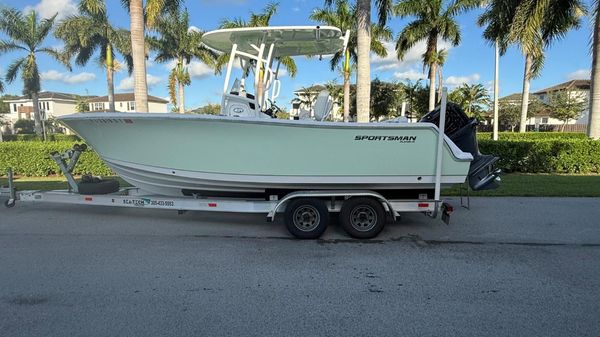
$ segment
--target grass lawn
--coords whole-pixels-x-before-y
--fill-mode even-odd
[[[497,190],[477,192],[471,192],[471,196],[536,196],[540,197],[547,196],[582,197],[600,197],[600,175],[562,175],[540,174],[507,174],[502,176],[502,181],[501,186]],[[38,190],[67,189],[67,184],[65,179],[61,177],[52,177],[36,178],[25,177],[14,180],[18,190]],[[443,190],[443,195],[450,196],[455,196],[459,195],[459,186]],[[0,185],[7,185],[7,178],[0,178]],[[120,179],[121,186],[129,186],[127,183]]]
[[[499,188],[495,190],[475,192],[471,191],[470,196],[528,196],[551,197],[555,196],[570,197],[600,197],[600,175],[567,175],[545,174],[506,174],[501,176],[502,181]],[[442,192],[443,195],[452,196],[459,195],[459,187],[455,186]]]

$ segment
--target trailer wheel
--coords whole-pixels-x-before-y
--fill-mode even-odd
[[[355,238],[366,239],[373,238],[379,234],[385,225],[386,215],[383,207],[379,201],[372,198],[356,197],[358,198],[351,198],[345,201],[342,206],[339,217],[342,228],[351,236]]]
[[[318,238],[323,234],[327,227],[329,222],[329,213],[325,202],[319,199],[307,198],[294,199],[286,206],[285,219],[286,227],[291,234],[297,238],[302,239],[314,239]]]

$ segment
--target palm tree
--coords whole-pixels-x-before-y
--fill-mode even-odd
[[[483,35],[488,41],[498,42],[501,55],[511,43],[518,45],[525,58],[525,63],[523,81],[522,97],[529,97],[530,81],[540,74],[544,61],[544,51],[551,43],[565,35],[570,29],[579,27],[580,17],[586,11],[580,0],[555,1],[535,0],[518,1],[514,0],[497,0],[489,3],[486,11],[480,17],[478,21],[479,25],[487,25]],[[529,100],[523,99],[521,105],[521,115],[519,132],[525,132],[528,115]]]
[[[78,65],[85,66],[97,50],[99,50],[97,61],[106,68],[109,111],[115,111],[114,92],[114,74],[118,63],[114,60],[116,51],[124,57],[131,74],[133,67],[130,44],[130,34],[127,30],[114,28],[109,21],[104,0],[82,0],[79,4],[79,15],[71,16],[60,22],[55,32],[55,36],[63,40],[65,44],[65,52],[70,56],[75,55],[75,61]]]
[[[15,9],[2,8],[0,11],[0,30],[6,33],[8,40],[0,40],[0,54],[8,52],[22,52],[25,54],[12,62],[8,67],[5,79],[7,83],[12,83],[16,78],[20,71],[23,82],[23,94],[32,97],[36,133],[41,136],[42,130],[41,118],[38,103],[38,97],[40,90],[40,76],[37,61],[37,56],[41,54],[45,54],[56,60],[71,70],[68,58],[64,54],[53,48],[42,46],[54,26],[55,15],[50,18],[39,20],[37,13],[33,10],[24,15],[19,11]]]
[[[343,32],[350,29],[351,33],[346,50],[335,53],[330,61],[331,69],[335,70],[340,62],[344,80],[344,122],[348,122],[350,114],[350,78],[352,65],[357,63],[358,55],[357,23],[355,19],[356,12],[356,8],[349,5],[347,0],[335,0],[335,8],[328,7],[321,9],[317,9],[311,14],[310,19],[325,24],[339,28]],[[371,51],[377,55],[383,57],[387,56],[387,51],[382,41],[389,41],[392,37],[392,31],[388,28],[372,24],[371,29]]]
[[[186,10],[181,13],[171,12],[158,18],[155,23],[155,28],[159,35],[158,37],[150,37],[148,41],[150,48],[158,52],[155,58],[155,62],[163,63],[171,61],[175,61],[174,66],[169,75],[169,91],[171,102],[179,108],[179,113],[185,113],[184,86],[191,83],[190,76],[186,66],[190,63],[193,58],[197,58],[209,66],[214,67],[217,54],[200,43],[204,32],[189,28],[189,12]],[[175,89],[176,84],[179,97],[177,101]]]
[[[446,61],[448,53],[446,49],[441,49],[434,54],[429,63],[425,58],[425,53],[423,56],[423,64],[424,70],[427,64],[434,63],[437,65],[437,74],[436,74],[438,85],[437,83],[438,88],[437,103],[441,102],[441,98],[443,89],[443,66]]]
[[[250,19],[247,21],[241,18],[227,19],[223,19],[220,24],[220,29],[226,29],[248,27],[265,27],[270,25],[271,18],[276,14],[279,4],[280,3],[270,3],[262,10],[264,11],[258,13],[252,12],[250,14]],[[291,77],[295,77],[297,73],[297,67],[294,60],[288,56],[277,57],[276,59],[288,72]],[[216,72],[219,73],[228,60],[230,55],[228,53],[224,53],[216,60]],[[259,77],[258,86],[256,89],[257,96],[261,102],[261,100],[263,93],[263,80],[264,72],[261,70],[258,75]]]
[[[403,59],[405,55],[417,42],[426,40],[426,50],[422,58],[428,67],[429,89],[429,104],[428,106],[429,112],[435,108],[435,88],[436,69],[438,65],[437,53],[438,53],[437,45],[440,38],[449,41],[453,46],[457,46],[460,42],[461,38],[460,27],[454,18],[459,14],[477,6],[482,2],[479,0],[455,0],[446,5],[442,0],[401,0],[394,7],[394,12],[401,17],[413,16],[417,18],[407,25],[399,34],[397,38],[396,48],[397,54],[399,59]]]
[[[481,105],[489,105],[490,101],[488,92],[482,84],[476,84],[470,85],[465,83],[453,91],[453,100],[462,107],[469,116],[473,116],[478,117],[479,113],[482,112]]]
[[[357,56],[356,65],[357,63],[357,92],[356,96],[357,102],[357,122],[370,122],[370,90],[371,80],[370,73],[371,29],[371,0],[357,0],[356,11]],[[378,22],[379,26],[385,26],[388,17],[391,13],[392,4],[392,0],[374,0],[377,10]],[[333,4],[335,0],[325,0],[325,4],[329,6]]]
[[[162,13],[166,11],[176,11],[179,7],[182,0],[146,0],[146,6],[144,6],[143,0],[121,0],[123,6],[127,8],[130,14],[131,50],[133,65],[134,91],[136,110],[142,112],[148,112],[148,91],[146,77],[146,66],[145,62],[146,58],[145,43],[145,26],[152,28],[155,22]]]
[[[591,79],[591,84],[589,98],[589,119],[587,133],[590,138],[596,139],[600,139],[600,20],[598,13],[600,10],[600,1],[596,0],[594,2],[593,19],[594,25],[592,37],[592,56]]]

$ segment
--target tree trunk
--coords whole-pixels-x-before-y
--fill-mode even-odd
[[[587,135],[591,138],[596,139],[600,139],[600,59],[600,20],[598,11],[600,11],[600,1],[596,1],[596,12],[594,24],[592,51],[591,83],[589,98],[589,114]]]
[[[36,92],[37,93],[32,93],[32,98],[34,117],[35,127],[34,125],[35,132],[38,136],[42,136],[43,129],[42,131],[41,117],[38,100],[38,93]]]
[[[131,23],[130,27],[131,33],[131,47],[133,62],[134,91],[135,99],[135,107],[137,112],[148,112],[148,92],[146,78],[145,51],[144,28],[144,17],[142,0],[130,0],[130,19]]]
[[[343,113],[343,118],[344,122],[349,122],[350,118],[350,73],[348,72],[344,72],[344,92]]]
[[[357,122],[370,122],[370,87],[371,83],[370,70],[370,56],[371,34],[371,0],[357,0],[357,89],[356,97],[357,101]]]
[[[266,109],[264,102],[264,81],[263,83],[264,77],[264,72],[262,67],[261,65],[261,69],[259,71],[259,78],[256,90],[256,96],[258,100],[258,102],[260,106],[261,111],[265,111]],[[311,105],[311,111],[312,109],[312,103]]]
[[[179,85],[178,89],[179,99],[179,112],[180,114],[184,114],[185,112],[184,93],[184,86],[182,82],[180,81],[178,81],[178,85]]]
[[[495,61],[494,84],[494,99],[493,112],[494,110],[493,117],[493,140],[496,141],[498,140],[499,122],[499,117],[498,113],[499,105],[498,107],[499,89],[499,48],[497,40],[495,43]]]
[[[526,55],[525,60],[525,67],[523,81],[522,97],[521,110],[521,116],[519,128],[519,132],[522,133],[526,132],[527,121],[528,107],[529,100],[530,82],[531,72],[532,58],[530,55]]]
[[[114,96],[114,62],[112,56],[112,48],[110,44],[107,44],[106,64],[105,64],[107,72],[108,100],[109,106],[108,111],[112,112],[116,111],[115,107]]]
[[[436,69],[436,65],[437,64],[433,63],[429,65],[429,99],[428,112],[429,112],[435,109],[435,98],[436,90],[435,85]]]
[[[441,100],[443,88],[443,80],[442,67],[440,64],[438,71],[438,93],[437,102],[438,104],[441,103]]]

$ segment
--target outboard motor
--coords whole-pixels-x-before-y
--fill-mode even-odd
[[[501,172],[501,169],[496,169],[495,165],[500,158],[494,156],[481,154],[479,150],[476,135],[476,128],[479,123],[477,119],[468,117],[457,104],[448,102],[446,108],[446,113],[445,134],[464,152],[471,153],[474,159],[471,163],[468,175],[468,182],[473,191],[493,189],[498,188],[498,177]],[[439,126],[440,112],[440,107],[438,107],[421,118],[420,122],[428,122]]]

